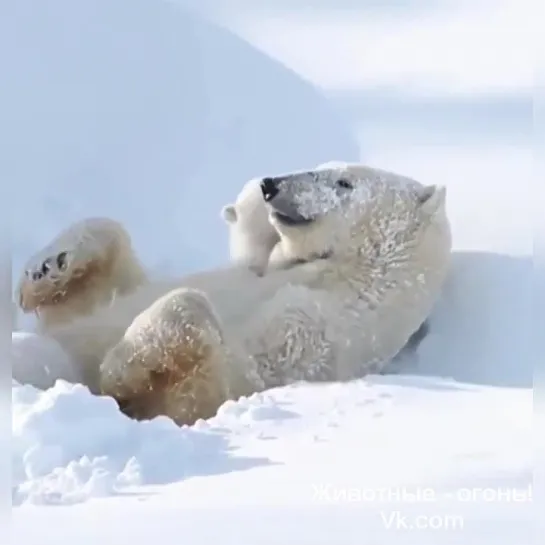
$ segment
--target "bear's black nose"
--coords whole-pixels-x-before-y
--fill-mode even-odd
[[[263,178],[260,184],[263,196],[265,201],[268,202],[270,201],[278,194],[279,190],[277,186],[277,181],[273,178],[267,177]]]

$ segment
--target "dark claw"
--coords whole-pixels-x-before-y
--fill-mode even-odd
[[[41,269],[41,274],[46,276],[51,269],[51,258],[47,258],[43,263]]]
[[[56,261],[58,269],[62,271],[62,270],[66,269],[67,265],[67,252],[63,251],[65,252],[58,253]]]

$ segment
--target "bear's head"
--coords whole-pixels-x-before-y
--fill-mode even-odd
[[[297,263],[337,255],[349,256],[362,255],[369,257],[399,250],[415,242],[431,224],[445,225],[445,188],[434,185],[425,186],[411,179],[362,165],[334,164],[333,166],[325,165],[312,170],[265,178],[260,181],[262,196],[269,214],[269,220],[278,233],[284,259]]]
[[[93,311],[96,306],[109,302],[117,294],[121,295],[135,289],[145,281],[146,275],[133,250],[128,232],[117,222],[107,218],[88,218],[69,227],[27,261],[16,290],[16,300],[24,313],[36,312],[43,327],[64,322]]]
[[[221,210],[221,217],[227,225],[229,230],[229,239],[230,261],[236,265],[246,266],[260,276],[267,270],[286,267],[286,260],[280,244],[280,237],[275,227],[269,220],[269,213],[262,194],[260,178],[253,178],[246,183],[237,197],[235,202],[224,206]],[[347,163],[332,161],[315,167],[321,169],[343,166]]]
[[[247,266],[261,276],[267,267],[273,249],[280,239],[276,229],[270,224],[267,210],[260,185],[260,179],[252,179],[246,183],[237,197],[235,203],[224,206],[221,211],[221,216],[228,226],[229,230],[229,238],[230,258],[232,263]]]

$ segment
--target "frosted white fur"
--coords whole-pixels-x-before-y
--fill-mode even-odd
[[[269,214],[260,187],[261,178],[253,178],[246,183],[238,195],[234,203],[225,205],[221,210],[221,216],[229,229],[229,238],[230,260],[232,264],[246,266],[259,275],[263,275],[268,271],[284,267],[288,261],[283,253],[279,235],[276,229],[270,221]],[[340,161],[331,161],[318,165],[315,170],[344,172],[348,169],[357,168],[366,168],[357,164]],[[405,177],[396,175],[397,182],[414,187],[424,187],[415,180]],[[374,169],[377,174],[380,170]]]
[[[79,316],[91,314],[99,307],[109,303],[115,297],[128,294],[147,281],[147,276],[133,249],[130,236],[120,223],[108,218],[88,218],[72,225],[63,231],[27,261],[16,290],[16,298],[20,308],[26,313],[33,312],[38,316],[38,329],[43,332],[64,323],[69,323]],[[63,259],[60,267],[56,257],[62,254]],[[43,268],[47,262],[47,269]]]
[[[285,175],[278,197],[266,205],[269,221],[279,236],[278,247],[286,265],[259,277],[244,264],[190,275],[172,282],[147,284],[70,323],[50,329],[50,333],[82,368],[89,387],[116,397],[122,406],[138,406],[134,413],[143,418],[165,413],[181,424],[212,413],[225,399],[297,380],[343,380],[381,369],[401,348],[427,318],[439,294],[448,270],[451,242],[443,187],[422,185],[410,179],[360,165],[347,165]],[[280,220],[277,213],[285,207],[314,218],[310,223],[291,225]],[[340,178],[353,184],[353,191],[337,190]]]
[[[232,338],[247,320],[252,321],[250,310],[258,307],[262,301],[272,296],[280,288],[297,276],[287,271],[281,272],[264,282],[252,271],[245,266],[234,266],[185,276],[181,279],[144,284],[130,295],[116,298],[110,305],[97,309],[93,315],[80,317],[72,322],[58,326],[49,332],[78,363],[85,378],[85,382],[93,392],[99,393],[99,367],[106,354],[122,337],[135,318],[161,297],[181,286],[202,290],[210,300],[220,316],[225,328],[227,338]]]

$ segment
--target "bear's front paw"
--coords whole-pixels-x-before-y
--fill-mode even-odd
[[[26,313],[35,311],[41,306],[54,304],[60,302],[70,288],[69,276],[74,274],[72,267],[72,253],[66,249],[44,257],[40,257],[33,261],[29,262],[19,283],[18,291],[19,307]],[[85,271],[76,271],[75,277],[81,277]]]

